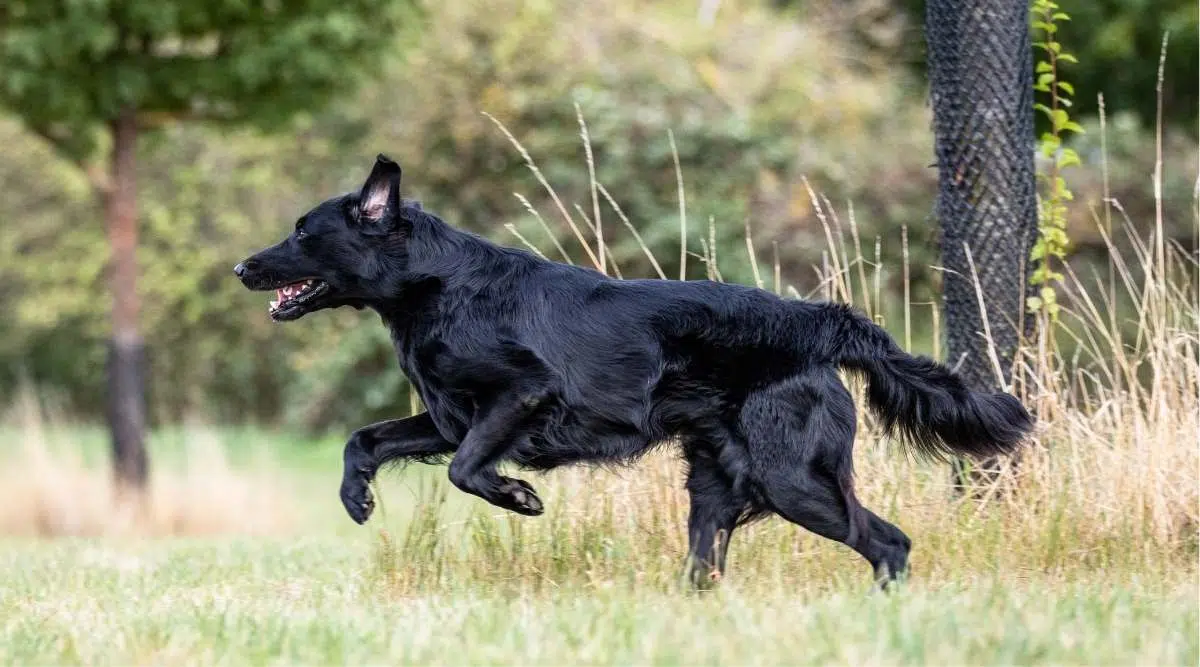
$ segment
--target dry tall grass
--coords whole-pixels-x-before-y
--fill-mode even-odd
[[[19,437],[3,458],[0,473],[0,535],[52,537],[65,536],[155,537],[187,535],[256,535],[286,533],[295,527],[295,517],[289,499],[295,496],[286,478],[273,473],[278,468],[264,456],[249,467],[233,466],[226,457],[226,447],[216,430],[198,425],[188,429],[182,466],[156,465],[151,475],[151,486],[144,498],[136,502],[117,493],[109,466],[88,463],[75,443],[54,442],[51,432],[68,433],[61,419],[47,419],[31,391],[24,391],[6,422],[14,424]]]

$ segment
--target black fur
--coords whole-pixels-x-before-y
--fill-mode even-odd
[[[859,505],[852,487],[855,404],[836,374],[840,367],[866,376],[870,406],[888,427],[921,454],[999,455],[1014,450],[1031,428],[1031,417],[1012,395],[973,393],[945,366],[904,353],[884,330],[844,305],[785,300],[763,290],[705,281],[614,280],[592,270],[555,263],[457,230],[399,196],[400,167],[381,155],[361,191],[325,201],[303,217],[290,237],[239,264],[235,271],[248,288],[267,290],[308,279],[304,300],[272,311],[276,320],[292,320],[319,309],[346,305],[375,309],[390,329],[401,367],[420,394],[428,412],[359,429],[347,442],[341,497],[351,518],[362,524],[374,508],[367,484],[383,464],[396,460],[450,461],[449,477],[458,488],[516,513],[541,514],[542,503],[528,482],[499,475],[496,465],[506,460],[528,469],[548,469],[565,464],[629,462],[661,443],[679,442],[688,465],[690,573],[697,585],[720,575],[730,534],[740,523],[771,512],[858,550],[885,582],[906,569],[910,542],[900,530]]]

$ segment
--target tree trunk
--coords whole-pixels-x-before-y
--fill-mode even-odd
[[[957,370],[973,390],[998,391],[1011,382],[1012,363],[1023,334],[1028,332],[1031,319],[1025,315],[1030,258],[1037,231],[1036,175],[1034,166],[1033,77],[1028,0],[927,0],[926,17],[930,87],[939,181],[936,215],[941,227],[941,255],[944,268],[944,316],[948,364]],[[955,467],[957,483],[989,481],[999,461],[978,462],[969,480],[960,461]]]
[[[109,125],[113,141],[110,184],[105,201],[106,223],[111,254],[109,270],[112,301],[112,335],[109,346],[108,365],[108,417],[112,441],[114,472],[119,490],[141,492],[148,484],[148,463],[145,442],[144,345],[139,332],[139,297],[137,289],[137,221],[135,169],[137,126],[135,109],[125,107]]]

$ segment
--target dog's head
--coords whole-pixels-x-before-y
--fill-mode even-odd
[[[348,305],[360,308],[389,298],[392,286],[381,280],[382,275],[405,271],[407,260],[406,244],[410,226],[402,218],[400,191],[401,167],[381,153],[360,191],[328,199],[299,218],[292,233],[279,243],[255,254],[237,265],[233,271],[247,288],[258,291],[276,291],[276,299],[270,302],[269,315],[274,321],[291,321],[318,310]]]

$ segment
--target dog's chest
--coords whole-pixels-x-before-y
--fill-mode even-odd
[[[424,339],[418,342],[411,339],[394,339],[394,345],[399,365],[417,393],[441,434],[452,442],[460,442],[466,434],[474,415],[474,403],[468,395],[448,384],[445,372],[440,372],[439,359],[444,357],[445,345],[436,340]]]

